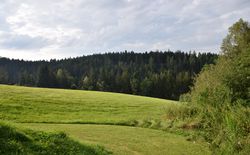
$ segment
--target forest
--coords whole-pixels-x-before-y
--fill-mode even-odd
[[[125,51],[118,53],[113,53],[97,54],[59,60],[53,59],[49,61],[31,61],[17,60],[5,58],[0,58],[0,84],[11,84],[27,86],[34,86],[52,88],[64,88],[75,89],[94,90],[132,94],[177,100],[181,94],[188,92],[191,85],[196,74],[199,73],[204,65],[214,63],[218,55],[211,53],[201,53],[191,52],[187,53],[179,51],[174,52],[170,51],[163,52],[159,51],[139,53]]]

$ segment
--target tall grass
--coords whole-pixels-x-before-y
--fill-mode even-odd
[[[232,155],[237,154],[248,155],[250,151],[250,107],[244,106],[246,101],[242,100],[237,100],[234,104],[226,102],[229,100],[222,100],[216,104],[213,103],[209,105],[208,99],[201,98],[200,96],[198,101],[196,97],[196,103],[189,103],[177,104],[165,110],[167,121],[171,120],[173,125],[171,127],[176,129],[181,128],[185,130],[188,129],[195,129],[194,135],[191,135],[193,140],[198,138],[201,136],[209,143],[210,148],[214,154],[219,155]],[[209,100],[213,101],[211,94],[209,96]],[[204,105],[204,100],[207,102]],[[179,125],[181,121],[181,125],[177,126]]]
[[[209,107],[203,108],[200,115],[200,119],[202,123],[203,136],[211,144],[211,148],[215,154],[248,154],[250,151],[250,119],[249,121],[250,115],[250,108],[243,106],[239,104],[233,106],[229,105],[225,105],[219,108]]]

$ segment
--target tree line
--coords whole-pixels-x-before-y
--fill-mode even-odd
[[[170,99],[178,99],[180,95],[189,91],[189,88],[192,84],[194,76],[201,71],[202,67],[207,64],[212,64],[218,56],[217,54],[209,53],[199,53],[191,52],[187,53],[179,51],[174,52],[170,51],[163,52],[159,51],[140,53],[131,52],[123,51],[125,52],[113,53],[97,54],[59,60],[53,59],[49,61],[31,61],[17,60],[5,58],[0,58],[0,83],[5,84],[14,84],[28,86],[33,86],[53,88],[61,88],[78,89],[117,92],[132,94],[155,97]]]

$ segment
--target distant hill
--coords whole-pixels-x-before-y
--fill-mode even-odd
[[[181,94],[189,91],[189,86],[192,85],[192,80],[195,74],[199,73],[202,67],[206,64],[210,64],[214,62],[218,55],[210,53],[186,53],[178,51],[176,52],[169,51],[163,52],[158,51],[154,52],[137,53],[124,51],[126,52],[116,53],[97,54],[60,60],[40,61],[31,61],[17,60],[0,57],[0,84],[14,84],[28,86],[33,86],[55,88],[60,88],[79,89],[104,91],[117,92],[162,98],[173,99],[178,99]]]

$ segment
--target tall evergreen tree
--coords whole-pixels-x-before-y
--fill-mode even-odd
[[[0,68],[0,84],[7,84],[8,82],[8,73],[5,68],[1,67]]]
[[[55,75],[52,73],[47,65],[43,66],[41,66],[38,73],[38,77],[37,86],[40,87],[45,87],[52,88],[57,86],[57,83]]]

